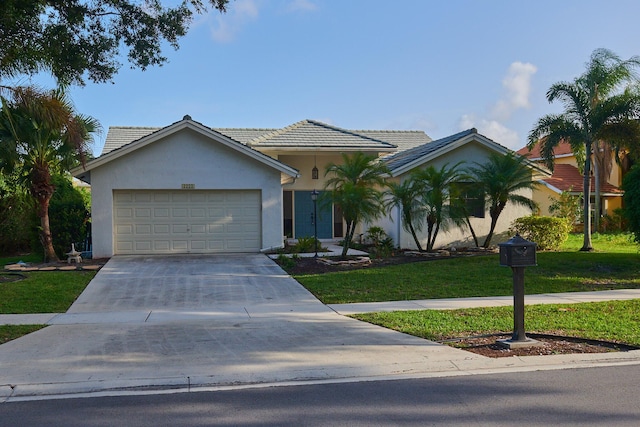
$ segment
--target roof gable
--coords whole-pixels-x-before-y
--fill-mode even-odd
[[[391,171],[392,176],[398,176],[403,174],[430,161],[467,144],[467,143],[474,142],[478,143],[497,153],[506,154],[512,151],[479,133],[475,127],[467,130],[442,138],[384,158],[384,162]],[[549,176],[549,172],[544,169],[539,165],[533,162],[527,161],[528,165],[544,175]]]
[[[87,163],[85,167],[77,167],[71,171],[72,175],[77,176],[86,176],[86,173],[97,167],[102,166],[114,160],[155,142],[177,132],[187,129],[194,131],[208,138],[228,147],[237,152],[243,154],[279,171],[283,174],[293,177],[299,177],[298,171],[268,156],[221,133],[207,127],[198,122],[193,121],[190,116],[185,116],[183,120],[163,128],[119,128],[124,131],[127,135],[143,135],[138,139],[116,148]],[[121,138],[121,135],[116,130],[116,136]],[[130,133],[131,129],[135,130]]]

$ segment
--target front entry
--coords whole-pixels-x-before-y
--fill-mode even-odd
[[[332,232],[332,226],[333,222],[332,215],[332,208],[331,204],[326,205],[317,200],[317,219],[314,215],[314,203],[311,197],[311,191],[294,191],[295,231],[295,238],[308,237],[314,237],[315,221],[317,221],[317,235],[319,239],[329,239],[333,237]]]

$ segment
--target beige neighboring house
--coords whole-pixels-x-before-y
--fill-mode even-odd
[[[564,191],[577,196],[582,196],[584,187],[583,176],[578,167],[576,159],[569,144],[563,142],[554,149],[554,169],[551,176],[540,180],[540,184],[534,192],[534,199],[540,207],[539,215],[550,216],[549,207],[553,201]],[[601,186],[601,215],[612,215],[614,210],[622,207],[623,192],[620,188],[623,177],[622,168],[614,162],[610,176]],[[542,163],[543,159],[540,153],[540,145],[538,144],[530,152],[526,146],[516,152],[527,157],[530,161]],[[590,182],[592,210],[595,206],[595,180],[592,175]]]
[[[325,184],[324,169],[330,163],[342,162],[342,153],[364,152],[380,158],[392,171],[391,179],[402,180],[415,168],[461,161],[481,162],[491,152],[505,153],[509,150],[471,129],[433,142],[423,131],[348,130],[312,120],[304,120],[280,129],[209,128],[186,115],[182,120],[162,128],[136,127],[110,127],[101,155],[71,172],[75,177],[91,185],[93,257],[134,254],[257,252],[282,247],[284,238],[312,237],[316,224],[319,239],[342,239],[346,228],[338,206],[318,206],[316,219],[311,194],[313,190],[322,191]],[[412,248],[413,240],[402,228],[397,208],[374,224],[362,224],[359,233],[376,224],[383,227],[399,247]],[[530,213],[520,208],[511,207],[501,216],[496,233],[505,232],[513,219]],[[469,241],[467,235],[456,230],[450,233],[440,233],[437,245],[442,246]],[[486,210],[473,219],[478,236],[488,233],[489,219]],[[532,163],[532,173],[540,174],[542,170]]]

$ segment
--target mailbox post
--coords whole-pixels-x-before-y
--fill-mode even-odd
[[[514,331],[511,340],[500,340],[499,343],[510,348],[540,345],[538,341],[527,338],[524,325],[524,271],[525,267],[537,265],[536,254],[536,243],[528,241],[517,234],[507,242],[499,244],[500,260],[500,265],[511,267],[513,275],[514,313]]]

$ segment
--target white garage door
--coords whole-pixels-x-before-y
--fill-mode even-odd
[[[114,192],[114,206],[115,254],[207,253],[224,252],[258,252],[261,247],[261,197],[259,191],[167,190],[131,191],[120,190]]]

